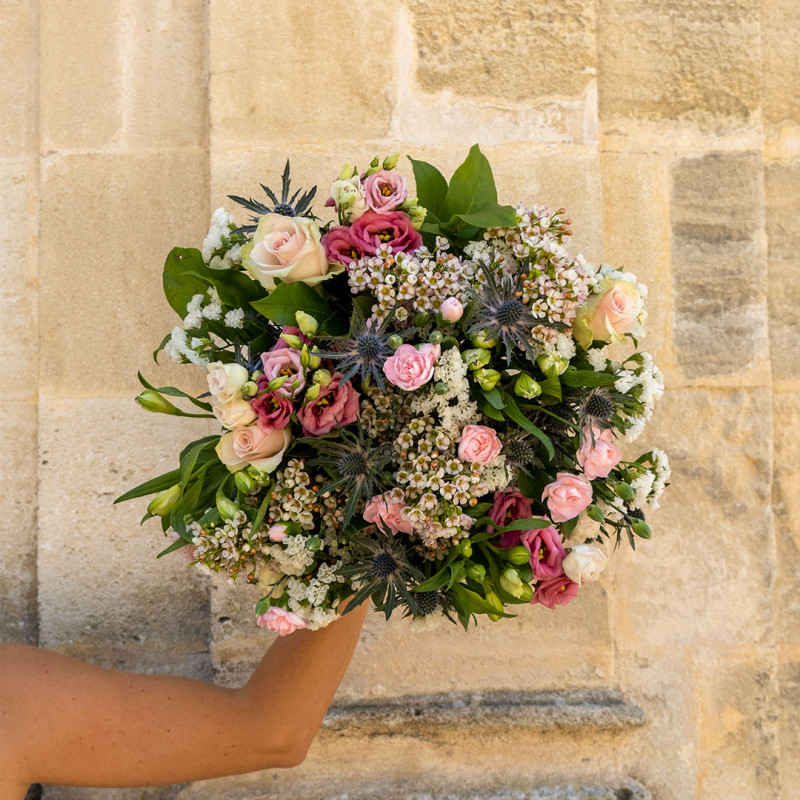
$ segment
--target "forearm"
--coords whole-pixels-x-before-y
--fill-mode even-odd
[[[367,609],[363,606],[320,632],[299,631],[273,643],[249,682],[242,689],[226,689],[190,679],[114,672],[35,648],[10,647],[5,651],[3,711],[4,773],[5,780],[95,786],[134,786],[182,782],[295,764],[303,757],[347,667]]]

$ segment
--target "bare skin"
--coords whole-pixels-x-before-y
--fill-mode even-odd
[[[300,631],[274,641],[245,687],[228,689],[187,678],[133,674],[101,668],[46,650],[20,645],[0,645],[0,800],[22,800],[31,783],[108,787],[148,786],[199,780],[277,767],[292,767],[302,762],[349,663],[360,634],[368,603],[318,632]]]

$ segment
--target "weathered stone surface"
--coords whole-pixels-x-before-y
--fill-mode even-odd
[[[214,141],[260,143],[277,140],[328,140],[345,137],[367,138],[384,135],[389,125],[391,110],[388,94],[394,78],[395,45],[393,35],[397,5],[386,0],[356,6],[343,0],[317,0],[302,4],[281,0],[270,3],[269,13],[254,13],[253,5],[245,0],[215,0],[210,7],[210,72],[211,122]],[[362,48],[371,56],[354,55]]]
[[[138,522],[146,507],[146,498],[113,507],[114,498],[143,481],[175,467],[176,455],[184,444],[207,433],[201,421],[147,415],[130,400],[63,400],[45,395],[40,406],[40,465],[38,561],[41,643],[106,666],[209,677],[207,594],[177,554],[158,560],[155,555],[168,544],[155,521],[140,529]]]
[[[36,529],[37,515],[37,406],[35,401],[18,401],[1,399],[0,404],[0,481],[4,495],[3,512],[0,516],[0,563],[3,567],[0,573],[0,641],[5,641],[35,644],[38,638],[37,609]]]
[[[687,377],[724,375],[741,371],[767,356],[768,338],[766,320],[766,258],[763,229],[764,217],[761,199],[763,192],[761,155],[754,153],[713,153],[679,160],[672,169],[672,201],[671,206],[674,343],[678,365]]]
[[[43,173],[41,216],[41,288],[39,298],[40,316],[49,322],[42,327],[41,346],[42,386],[62,396],[132,396],[140,390],[135,372],[140,368],[161,386],[175,381],[190,388],[199,371],[174,365],[156,368],[151,355],[165,334],[181,321],[164,300],[160,277],[166,255],[173,246],[200,246],[207,230],[205,157],[198,155],[168,154],[124,155],[99,154],[63,157],[46,166]],[[97,267],[95,279],[86,280],[87,272]],[[161,363],[170,364],[162,353]]]
[[[761,48],[763,63],[763,77],[761,89],[761,109],[765,123],[780,126],[785,123],[793,123],[800,128],[800,105],[798,101],[796,88],[800,83],[800,20],[794,0],[764,0],[761,4]]]
[[[0,4],[0,41],[2,45],[0,56],[3,78],[0,84],[0,106],[3,110],[0,120],[0,152],[4,158],[17,158],[33,155],[37,147],[36,134],[37,69],[36,56],[38,35],[35,12],[37,4],[31,1],[3,0]]]
[[[698,699],[700,708],[700,765],[697,794],[702,797],[735,797],[770,800],[780,796],[780,778],[778,772],[778,694],[775,652],[771,651],[744,653],[723,650],[703,653],[699,659]]]
[[[778,729],[781,758],[780,763],[781,800],[790,800],[800,782],[800,760],[795,756],[800,750],[800,649],[796,644],[793,648],[780,648],[780,659],[778,667],[778,687],[779,693],[778,702],[779,724]]]
[[[770,347],[774,379],[782,381],[797,381],[800,374],[800,224],[800,163],[781,164],[775,163],[767,166],[765,170],[766,212],[769,262],[769,319]]]
[[[411,0],[409,6],[412,11],[417,54],[416,78],[421,88],[430,93],[449,91],[468,96],[487,95],[494,99],[515,102],[536,101],[544,95],[557,95],[561,98],[580,96],[595,79],[595,4],[586,0],[547,1],[534,4],[521,4],[512,0],[494,0],[488,3],[477,0],[465,0],[457,4]],[[563,49],[552,48],[555,38],[563,45]]]
[[[645,3],[634,0],[600,0],[597,11],[599,112],[603,127],[616,128],[618,119],[630,118],[663,122],[676,121],[692,123],[704,131],[723,132],[747,124],[758,108],[760,87],[760,51],[753,43],[759,36],[759,2],[755,0],[705,0],[701,3],[684,0],[661,0]]]

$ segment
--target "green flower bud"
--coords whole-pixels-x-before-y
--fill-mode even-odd
[[[509,594],[519,599],[523,591],[523,584],[517,571],[511,567],[507,567],[502,573],[500,577],[500,586]]]
[[[499,339],[495,336],[491,335],[489,331],[485,330],[481,330],[474,336],[470,338],[475,347],[486,349],[492,349],[497,343]]]
[[[533,589],[531,585],[523,580],[521,593],[518,597],[519,600],[524,603],[528,603],[531,601],[533,593]]]
[[[599,506],[595,504],[592,504],[585,509],[588,517],[596,522],[601,523],[604,521],[604,515],[602,511]]]
[[[404,209],[406,214],[409,216],[410,222],[414,229],[418,229],[424,221],[427,215],[427,208],[415,203],[408,206]]]
[[[253,381],[248,381],[242,385],[241,392],[243,398],[247,399],[255,396],[258,392],[258,388],[257,384]]]
[[[423,327],[429,322],[430,318],[430,314],[426,311],[420,311],[415,315],[414,320],[414,325],[417,327]]]
[[[498,612],[503,612],[503,604],[496,593],[490,588],[484,586],[484,592],[486,601]]]
[[[319,397],[320,391],[320,384],[314,384],[308,388],[305,393],[305,403],[311,402],[315,400]]]
[[[263,371],[257,370],[251,374],[251,379],[253,382],[257,382],[259,378],[263,375]]]
[[[176,484],[171,487],[157,494],[150,502],[147,507],[147,511],[151,514],[161,516],[167,516],[183,494],[180,484]]]
[[[238,470],[234,475],[234,480],[238,489],[245,494],[249,494],[252,493],[256,485],[255,481],[246,470]]]
[[[652,532],[648,524],[643,520],[637,520],[632,526],[634,533],[638,536],[645,539],[650,539],[652,535]]]
[[[463,539],[459,544],[459,549],[462,554],[467,558],[471,557],[473,552],[473,548],[472,544],[469,539]]]
[[[222,493],[218,491],[216,495],[216,506],[222,518],[226,520],[232,519],[239,509],[237,505]]]
[[[443,339],[442,333],[438,330],[432,330],[428,338],[430,343],[435,345],[439,344],[440,345]]]
[[[370,167],[375,168],[379,166],[380,162],[378,155],[371,160]]]
[[[309,368],[310,358],[308,350],[307,345],[303,344],[300,357],[301,366],[305,368]]]
[[[623,482],[619,482],[614,485],[613,489],[616,495],[622,499],[629,502],[635,500],[635,492],[630,484]]]
[[[170,402],[159,393],[154,390],[147,389],[135,398],[136,402],[145,410],[155,413],[161,413],[169,415],[175,415],[179,413],[179,409]]]
[[[294,335],[286,333],[282,333],[280,337],[293,349],[298,350],[302,349],[303,343],[299,336]]]
[[[447,393],[449,389],[448,383],[440,381],[434,384],[434,389],[435,393],[439,395],[443,395]]]
[[[564,357],[552,352],[537,357],[537,364],[547,377],[554,377],[560,375],[566,370],[569,365],[569,360]]]
[[[523,583],[530,583],[533,579],[533,571],[531,566],[529,562],[520,565],[516,565],[517,570]]]
[[[470,369],[475,370],[479,369],[487,365],[491,359],[491,353],[487,350],[477,348],[475,349],[469,349],[462,352],[462,360],[468,365]]]
[[[495,387],[501,376],[499,371],[491,369],[479,369],[473,374],[480,387],[486,391],[490,391]]]
[[[312,380],[312,384],[317,384],[323,387],[329,385],[332,379],[332,375],[330,371],[326,369],[319,369],[313,373]]]
[[[318,328],[318,322],[314,317],[299,309],[295,314],[296,320],[299,328],[302,333],[308,336],[313,336],[316,332]]]
[[[397,334],[391,334],[387,339],[388,344],[393,350],[397,350],[403,343],[402,337]]]
[[[500,554],[506,561],[516,565],[521,565],[529,563],[531,556],[530,552],[524,545],[519,545],[512,548],[502,550]]]
[[[354,175],[354,169],[350,164],[345,164],[344,168],[343,168],[338,177],[339,180],[347,180]]]
[[[313,347],[310,354],[309,363],[309,367],[312,369],[318,369],[321,363],[321,359],[315,354],[319,352],[317,347]]]
[[[441,347],[443,351],[448,350],[459,345],[458,341],[455,337],[451,336],[447,336],[442,340]]]
[[[273,379],[268,383],[267,388],[268,391],[275,391],[280,388],[281,388],[288,378],[288,376],[280,376]]]
[[[526,373],[522,373],[517,379],[514,385],[514,393],[517,395],[526,399],[533,399],[541,395],[542,391],[541,385]]]
[[[480,564],[470,564],[466,570],[466,575],[471,579],[477,582],[481,582],[485,579],[486,571],[484,566]]]
[[[383,169],[388,170],[392,170],[398,163],[400,156],[398,152],[386,157],[383,161]]]
[[[319,550],[322,544],[320,539],[318,536],[312,535],[307,538],[305,545],[306,549],[313,552]]]

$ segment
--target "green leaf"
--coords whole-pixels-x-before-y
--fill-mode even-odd
[[[180,538],[173,542],[166,548],[159,553],[158,552],[157,558],[160,558],[164,556],[181,548],[190,544],[189,540],[182,538]]]
[[[512,615],[497,611],[495,607],[490,604],[482,597],[477,593],[469,589],[462,585],[453,586],[453,593],[459,600],[461,605],[466,609],[472,613],[479,613],[494,614],[505,617],[514,617]]]
[[[450,568],[449,566],[445,566],[445,567],[422,583],[414,587],[413,591],[416,593],[434,591],[448,583],[448,572]]]
[[[181,483],[182,487],[186,487],[201,453],[219,440],[220,436],[209,436],[196,441],[186,448],[183,452],[180,459],[180,469]]]
[[[160,492],[169,488],[180,480],[180,471],[176,469],[149,480],[128,491],[114,500],[114,504]]]
[[[612,385],[616,380],[615,376],[602,372],[597,372],[590,370],[580,370],[569,368],[560,376],[560,382],[564,385],[571,387],[599,387]]]
[[[451,564],[449,568],[450,572],[450,578],[447,584],[446,591],[448,591],[466,575],[466,568],[463,561],[459,561],[458,563]]]
[[[503,410],[505,407],[503,396],[496,387],[488,391],[482,390],[483,397],[487,400],[492,407],[498,410]]]
[[[503,416],[502,412],[492,406],[482,394],[477,399],[478,406],[482,413],[498,422],[503,422],[505,418]]]
[[[428,210],[428,215],[434,215],[438,219],[441,215],[441,211],[444,206],[448,189],[447,181],[437,168],[427,162],[414,159],[408,156],[413,169],[416,186],[416,192],[419,204]]]
[[[565,537],[571,535],[577,526],[578,520],[578,516],[559,524],[560,530]]]
[[[507,526],[495,531],[495,534],[501,534],[507,532],[523,530],[533,530],[544,529],[554,524],[550,521],[542,518],[528,518],[524,519],[519,519],[512,522]]]
[[[488,204],[497,204],[497,195],[492,170],[487,158],[481,152],[478,144],[474,144],[466,159],[455,171],[450,182],[442,212],[439,216],[446,220],[456,215],[465,215],[477,211]]]
[[[269,504],[269,500],[271,496],[273,487],[270,487],[263,499],[253,523],[251,530],[255,532],[258,532],[262,524],[267,512]]]
[[[554,447],[549,437],[526,417],[519,408],[513,398],[508,393],[504,394],[505,405],[504,412],[511,420],[515,422],[522,428],[535,436],[545,446],[549,460],[553,459],[555,455]]]
[[[455,215],[464,222],[480,229],[494,227],[512,227],[516,225],[516,213],[514,207],[507,205],[500,205],[495,202],[493,203],[488,203],[473,211]]]
[[[251,304],[253,308],[265,317],[279,325],[297,326],[296,311],[303,311],[317,319],[320,333],[339,335],[347,332],[341,316],[340,309],[334,308],[314,289],[301,282],[280,283],[268,296]]]
[[[145,388],[150,389],[169,396],[182,397],[187,399],[196,406],[207,411],[211,411],[212,407],[209,403],[201,401],[193,396],[174,387],[167,386],[158,388],[149,383],[142,375],[141,372],[137,372],[138,378],[140,382]]]
[[[555,398],[559,403],[562,399],[562,395],[561,384],[557,375],[551,375],[539,381],[543,394]]]
[[[483,502],[471,507],[468,507],[465,513],[474,519],[476,519],[484,515],[489,510],[493,507],[493,503],[489,502]]]

